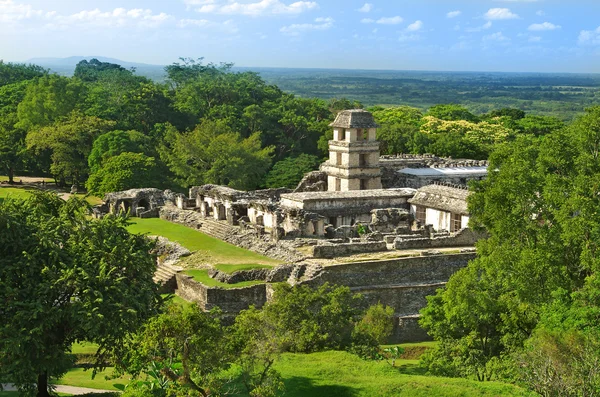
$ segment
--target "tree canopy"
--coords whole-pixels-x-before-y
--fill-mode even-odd
[[[25,201],[7,200],[0,203],[0,302],[0,314],[4,320],[0,323],[0,378],[11,380],[21,391],[32,390],[37,386],[38,396],[48,396],[48,378],[63,375],[71,364],[69,353],[72,344],[79,341],[87,341],[99,344],[97,365],[102,365],[103,356],[119,349],[127,335],[135,331],[144,320],[154,314],[160,298],[152,278],[155,267],[154,259],[150,253],[151,242],[141,235],[132,235],[127,232],[125,219],[109,216],[97,220],[89,218],[85,202],[74,198],[66,202],[54,195],[46,193],[35,193]]]

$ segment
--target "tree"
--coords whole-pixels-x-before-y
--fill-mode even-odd
[[[517,128],[523,133],[528,134],[532,134],[536,136],[541,136],[546,135],[564,128],[565,123],[556,117],[548,116],[528,115],[523,118],[519,119],[516,124]]]
[[[98,170],[101,166],[103,162],[110,158],[125,152],[139,153],[143,153],[147,155],[151,155],[153,151],[151,147],[150,138],[136,131],[128,131],[114,130],[101,135],[94,140],[91,151],[88,157],[88,164],[92,173]]]
[[[84,87],[82,83],[77,80],[67,78],[56,75],[46,75],[36,79],[28,85],[25,97],[18,106],[19,127],[29,130],[50,125],[69,115],[74,110],[79,106],[84,94]]]
[[[67,119],[28,133],[26,140],[28,148],[38,152],[48,151],[52,160],[50,170],[53,175],[62,181],[70,177],[77,187],[85,178],[88,172],[88,159],[94,140],[102,134],[113,128],[114,122],[99,119],[94,117],[84,116],[79,113],[73,113]]]
[[[130,373],[136,377],[143,373],[152,373],[156,376],[166,377],[167,381],[162,383],[162,387],[169,390],[192,390],[206,397],[219,390],[219,381],[217,377],[219,371],[228,368],[232,360],[225,335],[225,330],[220,323],[218,310],[208,313],[204,312],[196,305],[180,306],[171,303],[164,313],[149,320],[128,343],[128,354],[119,364],[119,370]],[[176,395],[189,395],[185,392]]]
[[[541,339],[528,342],[539,347],[549,341],[556,346],[569,346],[565,338],[578,338],[577,333],[584,332],[581,344],[593,346],[597,341],[585,339],[586,333],[592,335],[600,330],[598,287],[600,224],[598,188],[600,181],[600,164],[598,160],[600,143],[600,106],[589,109],[566,130],[558,131],[539,139],[530,135],[517,137],[515,141],[500,146],[490,157],[491,172],[486,180],[473,184],[474,192],[469,198],[470,226],[487,230],[491,237],[478,243],[478,257],[465,268],[452,276],[445,289],[428,299],[428,306],[424,309],[421,323],[440,344],[427,361],[431,372],[462,375],[477,374],[481,380],[501,375],[505,364],[511,364],[513,369],[520,370],[512,361],[511,353],[522,350],[525,343],[539,325],[550,322],[555,325],[540,330]],[[558,329],[559,324],[565,331],[558,336],[544,337],[543,330]],[[545,350],[546,357],[551,361],[555,359]]]
[[[131,72],[124,68],[120,65],[112,63],[106,62],[102,62],[95,58],[93,58],[89,61],[85,60],[80,61],[76,66],[74,72],[74,77],[81,79],[82,81],[91,82],[97,81],[104,72],[110,71],[114,71],[127,73],[131,74]]]
[[[159,187],[163,185],[162,178],[154,158],[145,155],[141,153],[122,152],[124,153],[106,159],[90,176],[86,183],[86,187],[88,192],[97,196],[102,196],[107,193],[135,188],[152,187]]]
[[[47,74],[47,70],[37,65],[29,64],[5,63],[0,59],[0,87],[40,77]]]
[[[431,107],[428,111],[427,116],[435,117],[436,118],[447,121],[457,121],[462,120],[472,122],[477,122],[479,119],[466,108],[460,105],[454,104],[440,104]]]
[[[13,183],[15,172],[22,170],[26,158],[25,143],[25,139],[26,131],[14,125],[18,122],[17,111],[17,106],[24,98],[28,83],[27,81],[20,81],[20,82],[4,85],[0,87],[0,168],[8,175],[9,183]]]
[[[316,170],[320,163],[319,157],[306,154],[302,154],[299,156],[294,158],[290,157],[275,163],[273,167],[266,176],[266,186],[269,188],[275,188],[282,187],[295,188],[302,179],[306,173]]]
[[[3,320],[0,324],[0,377],[12,381],[22,392],[34,390],[37,383],[37,396],[48,396],[48,379],[62,376],[70,366],[70,349],[72,344],[81,340],[99,344],[96,365],[100,367],[110,352],[119,353],[125,337],[155,312],[160,297],[152,278],[156,263],[150,252],[152,243],[142,235],[130,235],[126,229],[126,219],[110,216],[97,220],[88,217],[88,205],[82,200],[73,198],[66,202],[52,194],[35,192],[25,201],[5,200],[0,205],[0,311]]]
[[[160,149],[161,158],[178,178],[179,183],[185,187],[210,183],[225,185],[239,189],[252,189],[257,187],[262,181],[271,161],[272,147],[261,148],[260,134],[255,133],[248,138],[243,139],[223,123],[209,121],[205,121],[200,124],[191,133],[181,134],[172,128],[168,129],[165,136],[165,143]]]

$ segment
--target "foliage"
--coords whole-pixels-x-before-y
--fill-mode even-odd
[[[282,187],[295,188],[302,179],[306,173],[316,170],[319,166],[320,160],[317,156],[305,154],[302,154],[297,157],[289,157],[274,164],[272,168],[266,176],[266,186],[269,188],[277,188]]]
[[[52,162],[50,172],[59,179],[71,178],[74,184],[78,184],[84,179],[88,172],[88,158],[94,141],[98,136],[112,128],[115,123],[83,115],[79,113],[72,113],[69,118],[51,125],[30,132],[26,137],[27,147],[37,152],[49,151]]]
[[[54,75],[46,75],[36,79],[28,85],[25,96],[18,106],[19,127],[29,130],[50,125],[61,120],[76,110],[84,94],[85,88],[83,84],[77,80],[67,78]]]
[[[0,60],[0,87],[16,83],[33,79],[44,75],[48,72],[43,68],[37,65],[30,64],[6,63]]]
[[[435,118],[446,121],[458,121],[462,120],[467,121],[475,124],[478,120],[477,116],[471,113],[468,109],[463,106],[456,104],[440,104],[430,107],[427,113],[427,116]]]
[[[216,311],[209,313],[202,311],[197,305],[182,307],[178,305],[169,305],[165,313],[149,320],[129,343],[127,356],[119,363],[121,369],[138,377],[142,373],[153,375],[156,387],[165,389],[168,395],[187,395],[186,389],[192,390],[204,396],[211,395],[211,388],[219,388],[215,375],[221,370],[227,368],[231,360],[226,347],[226,339]]]
[[[445,289],[428,299],[428,306],[424,309],[421,323],[440,344],[426,362],[432,372],[467,376],[475,373],[480,379],[488,379],[515,370],[510,368],[511,354],[521,349],[540,321],[551,322],[564,328],[564,333],[549,342],[544,336],[529,343],[551,346],[539,354],[560,365],[561,357],[551,355],[552,345],[562,348],[577,340],[571,330],[598,330],[598,300],[597,285],[599,226],[598,209],[600,205],[597,189],[600,172],[597,147],[600,140],[600,106],[589,109],[565,131],[558,131],[539,139],[528,136],[520,136],[513,142],[502,146],[490,156],[490,168],[497,171],[490,173],[487,179],[473,185],[474,192],[468,200],[472,227],[485,228],[490,234],[490,238],[478,244],[478,257],[466,268],[452,276]],[[558,300],[563,290],[573,301]]]
[[[102,62],[95,58],[93,58],[89,61],[85,60],[80,61],[76,66],[74,72],[74,77],[82,80],[88,82],[97,81],[104,72],[110,71],[127,72],[127,70],[120,65],[107,62]]]
[[[190,133],[180,134],[173,130],[169,131],[165,138],[168,146],[162,146],[160,153],[161,157],[174,173],[182,186],[200,185],[210,183],[228,186],[239,189],[251,189],[259,184],[270,165],[271,159],[272,147],[261,148],[260,136],[257,132],[248,138],[243,139],[222,122],[204,121]]]
[[[101,365],[104,356],[110,352],[118,353],[124,337],[138,327],[140,322],[154,313],[158,297],[152,278],[155,265],[150,252],[151,245],[143,236],[131,235],[125,230],[125,219],[108,216],[96,221],[87,217],[87,205],[77,198],[65,202],[52,194],[35,193],[25,201],[6,200],[0,204],[0,300],[4,303],[1,309],[3,320],[0,326],[0,378],[8,377],[22,390],[31,390],[37,382],[39,395],[46,396],[47,377],[57,377],[65,373],[70,364],[70,347],[74,342],[86,340],[99,344],[97,365]]]
[[[116,156],[108,158],[99,169],[92,173],[86,183],[86,187],[90,193],[98,196],[102,196],[107,193],[135,188],[154,187],[161,187],[163,184],[162,177],[159,172],[154,159],[141,153],[124,152]]]
[[[374,359],[381,356],[382,351],[380,345],[386,342],[393,330],[393,324],[394,312],[393,308],[379,303],[376,305],[370,306],[360,320],[356,324],[352,332],[352,345],[350,351],[364,358]]]
[[[142,153],[147,155],[151,155],[152,151],[150,144],[150,138],[136,131],[128,131],[114,130],[101,135],[94,140],[88,159],[88,164],[91,172],[95,172],[102,164],[107,159],[125,152]]]

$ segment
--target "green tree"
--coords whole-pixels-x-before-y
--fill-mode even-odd
[[[258,187],[271,163],[272,147],[261,148],[260,135],[256,133],[244,140],[224,123],[204,121],[193,131],[182,135],[172,128],[167,130],[165,137],[165,143],[160,150],[161,159],[168,165],[170,169],[177,177],[180,184],[185,187],[210,183],[225,185],[239,189],[252,189]]]
[[[152,278],[155,267],[154,257],[149,253],[152,245],[144,236],[128,234],[125,219],[109,216],[96,220],[88,218],[88,206],[83,200],[73,199],[65,202],[53,194],[35,193],[25,201],[5,200],[0,205],[0,310],[3,320],[0,324],[0,378],[10,380],[23,392],[37,390],[37,396],[48,396],[48,379],[59,377],[71,366],[70,349],[72,344],[81,340],[99,344],[96,365],[101,366],[108,353],[119,352],[125,337],[153,314],[160,298]]]
[[[50,125],[69,115],[74,110],[78,107],[83,99],[85,88],[82,83],[77,80],[55,75],[46,75],[36,79],[28,85],[25,97],[18,106],[19,127],[29,130]]]
[[[290,157],[275,163],[273,167],[266,176],[266,186],[269,188],[285,187],[292,188],[296,187],[305,174],[318,169],[321,160],[316,156],[306,154],[302,154],[299,156],[294,158]]]
[[[25,139],[26,131],[14,125],[18,122],[17,110],[18,104],[23,100],[29,81],[21,81],[19,82],[0,86],[0,167],[9,178],[9,183],[13,183],[15,172],[23,170],[27,156],[25,144]]]
[[[185,390],[192,390],[204,396],[214,395],[219,389],[218,372],[228,368],[232,360],[228,347],[224,329],[220,323],[218,310],[208,313],[203,311],[196,305],[183,306],[171,304],[164,313],[149,320],[129,342],[127,355],[119,364],[119,371],[130,373],[136,377],[143,373],[167,379],[158,386],[173,392],[177,395],[188,395]]]
[[[41,77],[47,73],[47,70],[37,65],[29,64],[6,63],[0,60],[0,87],[24,81],[31,80],[35,78]]]
[[[566,130],[558,131],[539,139],[529,135],[519,137],[513,142],[501,146],[490,156],[490,169],[494,170],[486,180],[474,184],[474,193],[469,197],[470,226],[487,230],[491,237],[477,244],[478,257],[466,268],[452,276],[446,287],[428,300],[421,323],[440,344],[432,353],[427,362],[432,372],[463,375],[476,374],[481,380],[500,375],[512,352],[521,350],[540,320],[548,317],[556,319],[553,324],[570,324],[574,331],[597,329],[599,308],[597,275],[600,234],[600,199],[597,194],[600,178],[598,151],[600,139],[600,106],[589,109]],[[558,297],[566,295],[573,297],[572,303],[557,305]],[[568,330],[556,341],[573,334]],[[572,315],[563,315],[572,310]]]
[[[565,123],[556,117],[548,116],[528,115],[523,118],[519,119],[516,124],[517,129],[526,134],[531,134],[538,136],[546,135],[559,130],[565,127]]]
[[[456,104],[441,104],[430,107],[427,113],[427,116],[435,117],[441,120],[450,121],[457,121],[462,120],[470,122],[477,122],[479,119],[466,108],[460,105]]]
[[[106,160],[91,174],[86,183],[86,187],[88,192],[97,196],[102,196],[107,193],[135,188],[154,187],[162,187],[163,183],[162,178],[154,158],[145,155],[141,153],[124,152]]]
[[[106,62],[102,62],[95,58],[93,58],[89,61],[85,60],[80,61],[76,66],[74,72],[74,77],[81,79],[82,81],[91,82],[97,81],[104,72],[111,71],[115,71],[128,73],[132,73],[121,66],[117,64]]]
[[[88,159],[94,140],[102,134],[113,128],[114,122],[99,119],[94,117],[84,116],[79,113],[72,113],[69,118],[46,127],[31,131],[26,137],[27,147],[37,152],[49,151],[52,162],[50,172],[58,179],[62,181],[69,177],[77,187],[86,177],[88,173]]]
[[[94,140],[91,151],[88,157],[88,164],[91,172],[97,171],[101,166],[104,161],[111,157],[116,156],[124,152],[143,153],[147,155],[151,155],[153,151],[151,147],[150,138],[136,131],[128,131],[114,130],[101,135]]]

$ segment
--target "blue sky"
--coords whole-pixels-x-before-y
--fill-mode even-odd
[[[174,62],[180,57],[202,57],[211,62],[232,62],[239,66],[367,69],[558,72],[600,72],[600,0],[474,0],[468,1],[434,0],[164,0],[0,0],[0,60],[22,61],[35,57],[56,57],[100,55],[135,62],[166,64]]]

